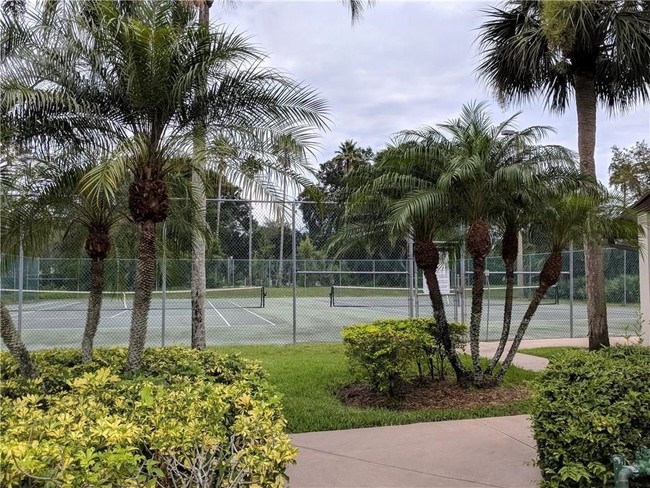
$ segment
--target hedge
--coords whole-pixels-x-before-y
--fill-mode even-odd
[[[650,447],[650,348],[638,346],[620,346],[596,352],[572,351],[555,358],[536,382],[532,418],[532,425],[538,449],[538,462],[544,480],[542,486],[550,488],[589,488],[606,486],[613,481],[612,455],[621,454],[631,461],[636,450],[644,445]],[[633,487],[650,487],[650,479],[631,481]]]
[[[389,319],[376,321],[371,323],[359,324],[344,328],[342,332],[346,355],[354,372],[358,372],[363,380],[367,381],[375,391],[393,397],[399,396],[399,385],[413,375],[423,377],[423,365],[427,365],[431,377],[444,375],[444,350],[435,340],[432,334],[435,330],[435,320],[431,318],[416,318],[414,319]],[[465,342],[466,325],[458,324],[449,324],[453,342],[458,346],[463,346]]]
[[[156,487],[189,486],[201,487],[255,485],[263,487],[274,487],[283,485],[285,466],[296,458],[296,450],[290,445],[278,398],[267,384],[259,365],[236,356],[224,356],[182,348],[145,350],[142,369],[136,374],[121,373],[126,353],[124,349],[96,350],[94,362],[83,364],[78,351],[47,351],[32,354],[42,377],[34,381],[18,376],[15,365],[7,354],[0,355],[0,485],[10,487],[28,486],[43,487]]]

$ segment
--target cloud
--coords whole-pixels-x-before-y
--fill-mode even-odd
[[[494,120],[500,121],[521,109],[520,126],[551,125],[559,131],[547,142],[562,144],[574,150],[577,146],[576,116],[572,106],[561,116],[545,112],[543,102],[537,101],[504,110],[495,103],[492,94],[477,78],[475,71],[478,61],[475,41],[476,29],[483,20],[483,3],[459,1],[439,1],[377,2],[355,26],[351,26],[349,11],[339,2],[302,1],[298,2],[242,2],[237,9],[225,9],[215,1],[211,15],[252,35],[254,42],[271,55],[266,63],[288,71],[293,77],[317,88],[330,103],[333,130],[323,136],[323,161],[329,158],[344,139],[355,139],[363,146],[382,147],[396,131],[440,123],[457,115],[462,105],[473,100],[491,100]],[[615,118],[607,117],[604,111],[599,112],[596,157],[598,176],[606,182],[612,145],[629,146],[642,139],[650,139],[650,118],[646,107]]]

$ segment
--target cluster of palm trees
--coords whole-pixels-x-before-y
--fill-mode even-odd
[[[482,58],[477,70],[505,103],[543,98],[551,111],[562,113],[574,101],[578,123],[578,150],[581,170],[595,178],[595,157],[597,107],[599,103],[612,113],[623,111],[650,100],[650,4],[643,0],[593,0],[589,1],[553,0],[530,1],[526,0],[508,0],[499,6],[484,10],[489,19],[481,25],[478,40]],[[590,350],[609,345],[602,247],[598,242],[584,241]]]
[[[472,103],[463,107],[459,117],[438,126],[401,132],[386,150],[378,154],[370,181],[358,188],[349,201],[348,224],[333,243],[352,245],[356,240],[379,239],[407,235],[414,241],[414,257],[427,282],[436,323],[430,333],[443,344],[459,382],[490,386],[501,381],[539,304],[549,288],[557,282],[561,272],[561,252],[573,241],[597,242],[605,236],[624,237],[635,240],[637,228],[633,220],[612,214],[605,190],[591,177],[581,172],[572,152],[560,146],[540,144],[553,129],[537,126],[516,130],[516,115],[500,123],[493,123],[485,103]],[[468,370],[459,360],[452,342],[436,272],[440,254],[438,242],[445,242],[451,252],[463,245],[472,259],[473,271],[469,331],[472,366]],[[502,333],[497,351],[487,366],[481,366],[479,348],[486,257],[495,248],[500,248],[506,272],[506,290]],[[548,255],[539,274],[538,284],[529,306],[516,330],[513,343],[504,360],[500,363],[512,330],[511,322],[519,232],[529,233],[545,244]]]
[[[156,255],[156,225],[165,221],[175,205],[172,195],[193,202],[195,211],[205,207],[203,186],[217,174],[253,198],[274,200],[281,184],[301,179],[295,168],[279,164],[272,151],[277,141],[289,134],[301,134],[308,148],[316,134],[327,127],[327,104],[315,91],[264,65],[265,56],[244,37],[223,27],[197,22],[195,8],[189,2],[147,0],[138,2],[52,2],[15,14],[14,20],[3,18],[14,32],[10,42],[3,42],[3,69],[1,102],[3,149],[14,148],[25,154],[40,170],[38,180],[30,180],[28,192],[26,178],[13,174],[13,205],[2,205],[8,216],[3,242],[4,252],[30,241],[41,247],[46,240],[28,235],[31,227],[41,232],[73,217],[72,208],[78,209],[88,233],[85,249],[92,261],[92,290],[83,353],[87,360],[92,354],[92,340],[99,316],[103,280],[101,264],[111,250],[111,226],[125,219],[139,228],[134,300],[126,369],[133,370],[139,367],[145,342]],[[25,226],[37,207],[48,215],[37,225]],[[196,217],[193,222],[202,232],[206,224]],[[3,314],[3,332],[10,331],[10,325]],[[5,165],[15,173],[21,166]],[[257,161],[253,172],[248,161]]]

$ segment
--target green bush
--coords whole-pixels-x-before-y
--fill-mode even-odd
[[[37,380],[27,380],[17,375],[15,366],[7,354],[0,354],[2,389],[0,393],[0,485],[10,487],[35,486],[50,487],[114,487],[229,486],[247,484],[270,487],[283,485],[285,466],[295,458],[297,452],[290,445],[278,398],[267,384],[259,365],[235,356],[222,357],[214,353],[180,348],[145,350],[142,369],[136,374],[121,373],[126,353],[123,349],[96,350],[94,362],[81,364],[78,351],[51,351],[34,353],[33,357],[42,376]]]
[[[598,352],[571,351],[557,357],[536,381],[532,419],[532,424],[538,450],[538,463],[542,472],[544,487],[588,488],[605,486],[613,480],[611,457],[615,454],[621,454],[631,460],[639,447],[650,444],[650,349],[638,346],[611,347]],[[631,482],[633,487],[650,487],[649,481]]]
[[[346,354],[353,369],[359,372],[375,391],[395,398],[398,394],[400,384],[416,371],[422,376],[422,364],[427,364],[432,377],[438,364],[441,373],[445,369],[440,363],[443,351],[434,339],[435,321],[431,318],[381,320],[371,323],[353,325],[342,330]],[[463,342],[466,326],[459,324],[450,324],[453,338],[458,346]]]

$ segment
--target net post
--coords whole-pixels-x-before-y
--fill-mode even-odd
[[[261,308],[265,308],[265,301],[266,293],[265,288],[262,284],[261,291],[261,297],[260,305],[261,303]]]
[[[329,296],[330,300],[330,307],[334,307],[335,306],[334,301],[334,285],[331,285]]]

